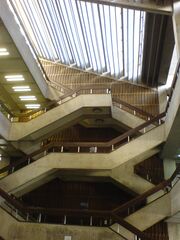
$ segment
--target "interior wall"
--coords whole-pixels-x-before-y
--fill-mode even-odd
[[[168,230],[169,236],[169,240],[176,240],[180,239],[180,224],[174,223],[168,223]]]

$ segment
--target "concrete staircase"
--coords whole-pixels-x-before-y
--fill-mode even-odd
[[[143,160],[156,153],[159,150],[156,147],[160,145],[164,140],[164,126],[163,124],[121,146],[115,150],[109,153],[73,153],[53,152],[47,153],[47,151],[43,151],[34,158],[38,160],[18,170],[4,178],[0,182],[0,187],[8,192],[13,191],[19,187],[22,186],[26,187],[26,183],[30,183],[32,180],[35,181],[35,179],[44,174],[45,174],[54,169],[72,169],[76,170],[80,169],[83,170],[87,169],[92,170],[104,170],[111,171],[110,175],[118,181],[138,193],[141,193],[152,187],[153,185],[147,181],[141,178],[133,173],[133,169],[134,165]],[[126,170],[131,174],[127,175]]]

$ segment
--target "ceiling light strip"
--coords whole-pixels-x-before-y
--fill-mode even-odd
[[[0,48],[0,56],[5,56],[9,55],[9,53],[7,49],[5,48]]]
[[[37,100],[36,96],[19,96],[20,100],[23,101],[32,101],[30,100],[35,101]]]
[[[23,75],[16,74],[18,75],[6,75],[3,77],[7,80],[5,81],[24,81],[25,79]]]
[[[39,104],[25,104],[25,107],[28,109],[37,109],[41,107],[41,105]]]

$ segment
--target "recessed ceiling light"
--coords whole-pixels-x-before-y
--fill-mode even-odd
[[[27,109],[36,109],[40,108],[41,105],[39,104],[27,104],[25,105]]]
[[[0,48],[0,56],[5,56],[9,55],[9,53],[6,48]]]
[[[6,81],[24,81],[25,80],[23,75],[6,75],[5,77]]]
[[[20,100],[23,101],[28,101],[32,100],[33,101],[37,100],[36,96],[19,96]]]
[[[11,88],[16,92],[24,92],[31,91],[31,88],[28,86],[15,86]]]

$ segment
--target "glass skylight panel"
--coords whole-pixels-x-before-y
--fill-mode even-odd
[[[144,35],[145,17],[145,12],[113,6],[105,5],[98,3],[93,3],[89,1],[73,0],[58,0],[54,1],[44,0],[33,0],[29,1],[25,0],[10,0],[22,22],[30,40],[33,44],[36,52],[38,56],[50,60],[72,66],[87,70],[91,70],[100,74],[107,74],[111,77],[118,79],[125,77],[129,80],[135,82],[139,81],[141,75],[143,56]]]

